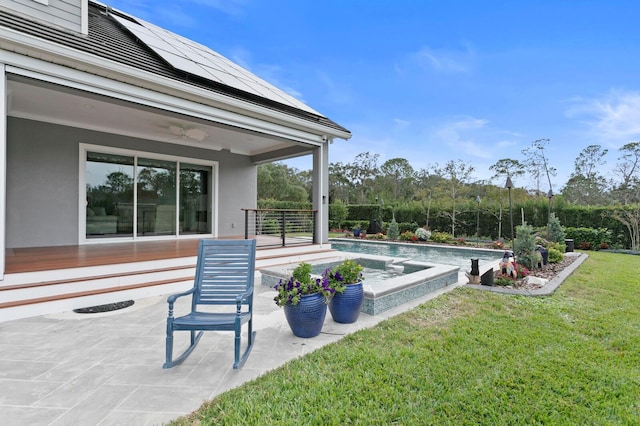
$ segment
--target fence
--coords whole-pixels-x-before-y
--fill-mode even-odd
[[[256,238],[258,246],[286,246],[306,244],[312,244],[315,240],[315,232],[316,210],[272,209],[242,209],[245,213],[245,238]]]

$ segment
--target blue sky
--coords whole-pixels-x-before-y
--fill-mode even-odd
[[[550,138],[547,150],[551,165],[559,171],[553,180],[554,192],[559,192],[573,170],[575,157],[588,145],[598,144],[609,150],[603,173],[613,170],[620,146],[640,139],[640,36],[637,19],[640,14],[640,1],[523,1],[397,0],[393,1],[305,0],[139,0],[125,1],[113,0],[105,3],[203,44],[252,71],[353,132],[351,141],[338,140],[330,147],[330,162],[352,162],[361,151],[380,155],[380,164],[391,158],[406,158],[416,170],[458,159],[475,165],[474,179],[489,179],[489,167],[501,158],[523,159],[521,151],[537,139]],[[300,169],[311,169],[310,158],[288,163]],[[516,186],[535,186],[525,179]]]

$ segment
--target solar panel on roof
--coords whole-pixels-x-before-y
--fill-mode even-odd
[[[321,114],[285,92],[272,85],[214,51],[205,46],[134,17],[136,23],[116,15],[110,15],[174,68],[195,75],[286,105],[318,115]]]

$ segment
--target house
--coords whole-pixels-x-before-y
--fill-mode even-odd
[[[293,97],[204,46],[99,2],[84,0],[0,0],[0,114],[0,290],[7,278],[7,256],[15,251],[46,247],[53,251],[72,247],[186,240],[243,237],[244,209],[256,208],[258,164],[306,155],[313,155],[313,208],[316,212],[314,243],[327,243],[328,221],[328,148],[333,139],[350,139],[349,131]]]

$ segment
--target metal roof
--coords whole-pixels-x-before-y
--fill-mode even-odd
[[[346,129],[289,95],[215,52],[207,47],[99,3],[89,2],[88,36],[53,27],[46,26],[27,17],[4,10],[0,10],[0,25],[24,33],[120,63],[217,93],[275,110],[347,133]],[[182,52],[179,56],[175,51]]]

